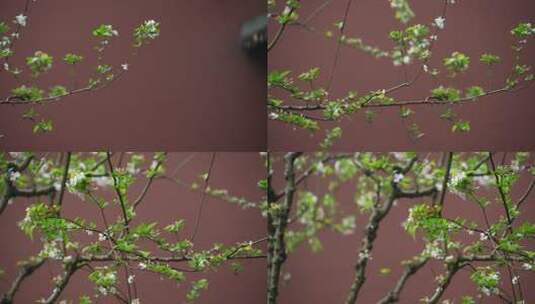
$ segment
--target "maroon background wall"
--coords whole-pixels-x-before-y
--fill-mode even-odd
[[[131,63],[130,70],[125,76],[110,87],[95,93],[67,98],[59,103],[37,108],[48,118],[53,119],[56,129],[52,134],[36,136],[32,134],[30,122],[21,120],[21,115],[27,108],[2,106],[0,110],[0,133],[6,136],[0,140],[0,147],[11,151],[24,149],[55,150],[59,147],[74,150],[116,149],[205,151],[210,150],[265,150],[266,141],[265,106],[265,63],[249,58],[242,50],[239,43],[239,32],[241,23],[265,11],[265,1],[211,0],[187,1],[156,0],[86,1],[47,0],[35,2],[29,15],[29,23],[21,41],[17,43],[15,50],[18,54],[13,63],[22,63],[25,57],[40,49],[54,56],[57,63],[68,52],[82,53],[87,59],[82,68],[87,71],[94,66],[94,55],[91,50],[95,41],[91,36],[92,29],[103,23],[112,24],[120,31],[120,37],[113,42],[104,60],[119,66],[130,52],[131,30],[144,20],[153,19],[161,22],[161,37],[151,45],[143,49]],[[24,0],[2,0],[0,4],[0,19],[9,22],[24,9]],[[66,68],[61,68],[43,77],[43,84],[66,84]],[[5,72],[0,72],[0,97],[5,98],[16,84]],[[79,84],[86,84],[87,78],[79,77]]]
[[[449,124],[438,118],[445,108],[441,106],[413,108],[416,112],[414,120],[427,135],[416,141],[411,140],[404,124],[400,119],[398,109],[381,110],[373,124],[368,124],[363,112],[343,121],[344,137],[333,149],[344,150],[380,150],[384,151],[430,149],[437,151],[450,149],[461,151],[493,148],[511,151],[535,147],[535,139],[532,135],[535,127],[535,102],[535,88],[529,90],[486,98],[476,103],[457,107],[460,118],[472,121],[472,131],[467,134],[451,134]],[[488,88],[490,83],[495,87],[502,85],[505,78],[501,76],[510,70],[512,40],[509,30],[519,22],[534,22],[535,2],[531,0],[503,1],[496,0],[482,1],[459,1],[448,7],[445,30],[439,34],[430,67],[440,67],[442,58],[457,50],[472,56],[471,70],[452,81],[445,80],[446,84],[465,86],[478,85]],[[322,74],[316,85],[324,85],[328,79],[336,48],[335,40],[330,40],[296,26],[290,26],[278,44],[269,54],[268,69],[294,69],[296,74],[316,66],[321,68]],[[352,89],[364,94],[369,91],[393,86],[403,81],[401,68],[393,68],[391,61],[384,59],[378,60],[359,51],[342,47],[333,83],[331,98],[342,96]],[[385,49],[392,47],[388,37],[389,31],[402,27],[395,19],[387,1],[363,0],[354,0],[346,25],[345,35],[361,37],[365,43]],[[277,151],[300,150],[315,150],[324,134],[322,129],[313,137],[308,131],[295,130],[289,126],[278,122],[268,121],[268,144],[270,149]],[[342,20],[347,1],[332,1],[330,5],[309,24],[322,33],[327,29],[334,30],[333,23]],[[441,13],[443,1],[416,1],[410,1],[417,16],[412,22],[428,24]],[[396,94],[395,98],[425,98],[437,83],[423,76],[417,84]],[[503,62],[490,79],[486,78],[486,71],[478,61],[480,55],[486,51],[502,56]],[[306,17],[325,0],[311,0],[303,3],[300,15]],[[533,55],[535,48],[532,41],[524,55],[526,63],[535,64]],[[278,27],[274,22],[269,27],[271,35]],[[410,69],[412,76],[421,67],[416,65]]]
[[[305,303],[309,304],[344,303],[354,276],[354,267],[363,231],[368,222],[368,214],[357,216],[355,234],[345,236],[329,231],[319,234],[324,250],[314,254],[306,244],[289,254],[282,273],[288,272],[291,278],[280,290],[280,304]],[[422,203],[421,199],[415,200],[399,200],[380,225],[366,273],[367,279],[361,290],[357,303],[376,303],[392,289],[404,270],[400,264],[403,260],[408,259],[421,252],[424,247],[418,236],[414,239],[400,226],[408,217],[408,209],[415,204]],[[429,263],[408,281],[400,299],[400,304],[410,304],[419,303],[420,298],[433,294],[436,285],[433,278],[445,270],[438,262]],[[475,203],[462,200],[458,196],[448,194],[444,206],[444,216],[451,218],[458,216],[472,220],[484,226],[480,209]],[[477,296],[476,286],[469,278],[469,272],[461,270],[453,279],[442,299],[455,299],[455,303],[460,303],[460,298],[466,295]],[[341,186],[335,194],[340,208],[347,214],[360,214],[354,202],[354,195],[357,184],[352,180]],[[526,303],[535,303],[535,272],[519,270]],[[311,191],[320,197],[328,188],[328,180],[312,177],[299,186],[298,189]],[[535,196],[532,192],[522,209],[522,216],[516,223],[535,222]],[[513,190],[515,200],[522,196],[533,177],[525,173]],[[492,204],[487,211],[491,222],[504,213],[500,205]],[[277,162],[275,168],[276,190],[285,184],[282,179],[281,163]],[[458,239],[466,241],[479,238],[479,235],[459,234]],[[481,303],[490,304],[503,302],[495,298],[484,297]],[[503,289],[510,290],[506,272],[502,272]],[[392,269],[390,275],[381,275],[380,270],[385,267]],[[495,192],[488,192],[487,198],[497,197]],[[527,247],[535,250],[534,244],[531,239]],[[498,154],[497,159],[501,159],[503,154]],[[275,157],[284,155],[277,153]]]
[[[190,279],[209,278],[209,288],[200,298],[199,303],[260,303],[259,299],[265,299],[265,273],[266,265],[264,259],[256,259],[243,262],[244,272],[234,275],[229,266],[224,266],[215,271],[209,271],[201,276],[187,273],[188,281],[179,286],[168,280],[160,280],[158,275],[135,271],[138,294],[142,303],[182,303],[186,292],[190,286]],[[244,210],[239,207],[223,201],[207,197],[197,233],[195,249],[207,249],[217,242],[233,246],[236,242],[260,239],[266,235],[263,219],[257,209]],[[185,236],[191,236],[199,205],[199,192],[193,192],[186,188],[164,180],[160,180],[155,183],[138,209],[136,222],[142,220],[148,222],[157,221],[163,225],[169,224],[180,218],[186,219]],[[265,169],[258,153],[217,153],[209,182],[212,187],[228,189],[231,194],[242,196],[253,201],[259,201],[263,195],[256,185],[258,180],[264,177]],[[7,290],[16,274],[16,262],[38,252],[38,240],[32,242],[21,232],[16,223],[25,217],[25,208],[31,203],[21,198],[10,205],[0,217],[0,266],[6,273],[0,279],[0,295]],[[15,299],[15,303],[34,303],[36,299],[49,295],[52,289],[51,277],[59,273],[57,269],[46,263],[30,278],[22,284],[20,291]],[[64,216],[71,218],[78,216],[101,223],[97,208],[73,195],[66,194],[64,205]],[[177,176],[186,183],[198,180],[198,175],[207,171],[211,153],[197,153],[195,157],[180,169]],[[93,295],[93,286],[87,279],[88,272],[80,271],[74,275],[69,286],[60,299],[74,300],[76,304],[79,295]],[[170,174],[177,165],[189,157],[191,153],[174,153],[169,156],[168,171]],[[135,198],[145,183],[142,178],[133,187],[129,193]],[[113,298],[100,298],[95,303],[116,303]],[[112,191],[106,191],[104,197],[115,197]],[[88,236],[82,235],[79,240],[83,241]]]

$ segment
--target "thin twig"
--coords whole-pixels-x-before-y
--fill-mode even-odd
[[[217,153],[213,152],[210,159],[208,170],[204,179],[204,190],[201,195],[199,206],[197,213],[194,229],[190,238],[190,241],[194,241],[199,229],[201,217],[202,215],[203,209],[205,202],[208,185],[215,159],[216,154]]]

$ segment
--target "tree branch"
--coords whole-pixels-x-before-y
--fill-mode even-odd
[[[12,285],[8,292],[3,295],[1,301],[0,299],[0,304],[13,304],[13,299],[23,281],[32,274],[40,267],[45,263],[45,259],[38,259],[34,261],[26,262],[21,268],[18,275],[12,284]]]
[[[268,257],[271,263],[268,270],[268,279],[267,302],[269,304],[276,304],[279,288],[279,282],[282,265],[286,259],[286,248],[284,238],[288,222],[289,215],[293,203],[294,193],[296,189],[295,184],[295,160],[303,153],[299,152],[290,152],[285,155],[285,178],[286,182],[285,197],[284,201],[278,205],[279,209],[274,216],[274,226],[275,228],[274,235],[269,235],[273,250],[270,257]],[[275,212],[272,210],[268,210],[268,212]]]

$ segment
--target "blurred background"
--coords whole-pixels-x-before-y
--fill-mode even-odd
[[[493,148],[510,151],[533,148],[535,143],[532,131],[535,127],[535,106],[533,102],[535,91],[534,87],[512,94],[503,94],[481,99],[477,102],[454,107],[460,118],[472,122],[472,131],[466,134],[451,134],[451,125],[438,117],[447,109],[442,106],[419,106],[411,108],[416,112],[410,120],[401,121],[398,108],[378,110],[374,123],[367,123],[364,111],[343,120],[341,124],[344,134],[341,140],[334,146],[334,150],[354,151],[431,150],[437,151],[450,150],[462,151]],[[519,22],[534,22],[535,2],[530,0],[504,1],[491,0],[487,1],[458,1],[448,7],[444,30],[440,32],[429,68],[440,68],[444,57],[459,50],[472,58],[470,69],[465,73],[452,80],[445,77],[446,71],[441,73],[440,83],[463,88],[478,84],[485,89],[503,86],[506,75],[510,72],[512,56],[511,45],[513,41],[510,31]],[[325,39],[324,32],[329,29],[336,36],[338,32],[333,24],[343,19],[347,1],[332,1],[307,24],[317,32],[308,31],[300,26],[289,26],[278,43],[269,53],[268,71],[291,69],[297,75],[314,67],[321,68],[321,76],[315,83],[316,87],[325,86],[330,76],[336,49],[336,39]],[[361,95],[373,90],[392,87],[403,81],[403,68],[393,66],[390,59],[377,59],[360,51],[342,46],[340,51],[329,98],[334,98],[346,95],[350,91],[358,91]],[[393,45],[387,34],[392,30],[404,28],[395,18],[388,1],[354,0],[350,9],[345,27],[345,35],[362,38],[364,43],[384,49],[390,49]],[[279,122],[268,120],[268,146],[272,151],[316,150],[328,127],[334,127],[339,123],[321,123],[322,129],[314,134]],[[443,1],[410,1],[416,16],[409,24],[423,23],[428,25],[442,13]],[[428,97],[430,89],[439,86],[438,82],[425,75],[413,87],[402,89],[392,96],[398,99],[418,99]],[[492,53],[500,56],[503,60],[489,76],[487,69],[477,61],[482,53]],[[303,21],[328,0],[310,0],[302,3],[299,14]],[[425,136],[417,140],[412,140],[406,128],[414,122],[418,124]],[[524,53],[525,64],[535,64],[533,56],[535,45],[531,41]],[[271,38],[279,26],[271,20],[269,31]],[[412,65],[409,69],[409,75],[415,75],[422,65]]]
[[[265,1],[212,0],[180,1],[157,0],[83,1],[48,0],[32,2],[27,26],[15,48],[16,55],[11,61],[12,66],[23,66],[25,58],[39,49],[53,56],[58,66],[41,78],[44,89],[56,84],[71,85],[69,71],[61,59],[68,52],[82,54],[85,58],[74,83],[84,86],[95,65],[95,55],[91,48],[97,44],[90,32],[100,24],[113,24],[120,34],[106,51],[104,61],[119,68],[131,51],[131,34],[134,28],[145,20],[153,19],[161,23],[161,36],[140,52],[129,64],[129,70],[122,78],[107,88],[96,92],[69,97],[57,103],[36,108],[45,118],[53,120],[55,129],[52,133],[39,136],[32,134],[32,122],[20,118],[28,108],[20,106],[2,106],[0,112],[0,147],[11,151],[28,149],[56,151],[61,145],[64,149],[89,151],[105,148],[120,150],[139,150],[210,151],[214,150],[255,151],[266,149],[265,97],[266,93],[266,59],[248,56],[242,49],[240,43],[240,28],[242,23],[265,12]],[[7,0],[0,2],[0,19],[11,25],[14,17],[23,11],[25,1]],[[4,99],[17,84],[9,74],[0,71],[0,95]]]
[[[306,242],[290,255],[283,267],[282,276],[290,280],[281,280],[279,304],[305,303],[309,304],[344,303],[354,276],[354,269],[364,229],[368,222],[369,214],[362,214],[354,201],[354,197],[359,185],[354,178],[345,183],[333,193],[340,209],[344,215],[356,214],[356,234],[342,235],[327,229],[318,234],[324,249],[314,254]],[[414,239],[405,231],[401,224],[407,219],[409,208],[426,200],[422,199],[400,199],[380,224],[366,271],[366,280],[359,294],[357,303],[376,303],[394,287],[404,270],[400,263],[421,252],[425,247],[418,233]],[[445,272],[440,262],[432,261],[427,264],[408,280],[400,298],[399,304],[411,304],[420,303],[421,298],[432,295],[436,287],[435,276]],[[443,215],[448,218],[463,217],[484,226],[484,218],[478,205],[449,192],[445,199]],[[472,296],[476,299],[477,287],[469,278],[470,272],[466,269],[457,273],[439,303],[461,303],[461,296]],[[310,191],[320,198],[327,192],[331,178],[321,178],[314,174],[298,186],[299,191]],[[530,286],[535,286],[535,272],[518,270],[525,297],[526,303],[535,303],[535,290]],[[503,208],[494,200],[499,194],[493,190],[487,191],[481,188],[477,193],[489,198],[492,203],[486,210],[491,223],[503,214]],[[522,208],[522,215],[518,220],[517,224],[524,222],[535,223],[535,196],[532,192]],[[281,156],[285,153],[274,153],[272,158],[280,160],[274,162],[274,183],[276,192],[281,190],[284,185]],[[523,195],[533,178],[530,173],[524,172],[514,188],[512,195],[514,202]],[[461,233],[454,239],[465,242],[476,240],[480,235]],[[483,297],[478,303],[488,304],[503,303],[498,297]],[[505,269],[502,273],[502,288],[510,291],[510,283]],[[420,160],[424,158],[439,160],[442,153],[422,153]],[[531,239],[525,246],[531,250],[535,250],[535,245]],[[501,160],[504,153],[496,153],[496,159]],[[299,224],[295,223],[290,229],[299,230]],[[383,273],[383,268],[388,268],[391,272]],[[508,153],[507,160],[514,154]],[[454,302],[441,302],[447,299]]]

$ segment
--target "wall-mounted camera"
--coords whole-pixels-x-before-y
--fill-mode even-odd
[[[241,30],[240,36],[241,44],[244,50],[251,55],[257,57],[266,57],[267,41],[267,16],[261,15],[247,21],[242,25]]]

